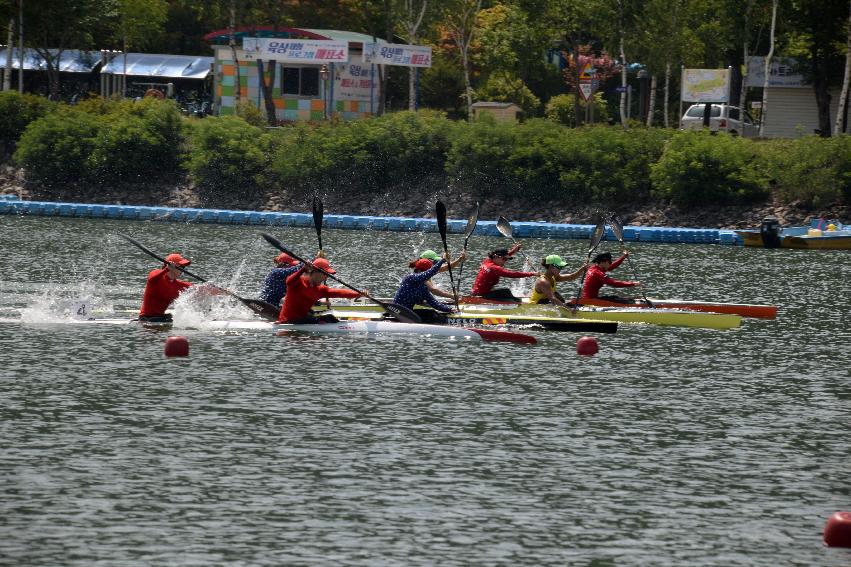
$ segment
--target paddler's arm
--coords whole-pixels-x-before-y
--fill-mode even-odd
[[[629,256],[629,252],[624,252],[621,257],[616,260],[613,262],[611,264],[608,271],[614,270],[615,269],[622,264],[625,259]]]
[[[466,251],[462,251],[460,255],[455,260],[451,262],[451,267],[454,268],[458,267],[466,258]],[[444,264],[439,271],[441,273],[448,271],[450,264]]]
[[[546,296],[552,304],[559,306],[565,307],[565,304],[555,293],[549,281],[545,278],[539,278],[535,284],[535,289]]]
[[[515,278],[536,277],[540,274],[537,271],[531,272],[509,270],[494,264],[495,265],[490,266],[490,270],[491,270],[501,277]]]
[[[603,280],[603,284],[613,287],[632,287],[640,285],[640,281],[627,281],[619,280],[606,276]]]
[[[426,285],[430,292],[435,296],[447,298],[454,299],[454,296],[449,292],[447,292],[435,286],[431,280],[426,281]]]
[[[508,256],[512,256],[516,253],[521,249],[521,244],[517,243],[510,249],[507,251]]]
[[[588,268],[587,262],[574,272],[569,274],[559,274],[556,279],[557,281],[561,282],[568,281],[572,281],[578,279]]]

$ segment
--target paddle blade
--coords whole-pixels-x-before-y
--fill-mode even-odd
[[[447,225],[447,216],[445,204],[443,202],[438,200],[436,204],[436,218],[439,232],[445,248],[447,247],[446,243]]]
[[[613,213],[609,219],[609,223],[612,230],[616,238],[619,242],[623,242],[624,238],[623,229],[623,224],[620,218],[617,214]]]
[[[513,231],[510,223],[504,216],[500,216],[497,222],[497,230],[504,236],[509,238],[513,238]]]
[[[591,236],[591,242],[589,250],[590,251],[594,250],[599,244],[603,237],[605,233],[605,229],[604,224],[601,219],[596,226]]]
[[[322,250],[322,245],[321,232],[324,214],[324,207],[322,201],[316,196],[313,197],[312,209],[314,225],[318,239],[319,249]]]
[[[393,303],[380,303],[381,306],[388,312],[402,322],[411,323],[421,323],[422,321],[420,317],[410,309],[404,306]]]
[[[465,247],[466,249],[466,244],[476,227],[479,214],[479,202],[476,203],[476,208],[472,215],[468,219],[467,224],[465,228]]]
[[[262,300],[256,299],[252,299],[240,298],[240,301],[247,307],[253,311],[258,315],[270,321],[274,321],[278,319],[280,310],[277,306]]]

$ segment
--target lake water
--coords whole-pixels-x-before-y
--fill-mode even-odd
[[[850,565],[851,550],[824,548],[820,535],[830,513],[851,509],[849,429],[851,350],[851,255],[847,252],[748,249],[716,246],[635,244],[630,250],[651,296],[777,304],[777,321],[745,320],[739,330],[721,331],[622,324],[616,335],[600,335],[601,353],[593,358],[576,356],[577,334],[535,331],[539,345],[482,344],[421,337],[275,337],[259,332],[150,331],[131,326],[74,325],[56,307],[84,297],[102,312],[138,308],[147,272],[158,264],[115,235],[123,231],[163,255],[176,250],[193,259],[192,271],[253,297],[276,252],[249,227],[0,216],[0,564],[7,565],[691,565]],[[382,296],[390,295],[416,251],[441,248],[438,234],[324,231],[322,241],[342,279]],[[576,267],[588,244],[581,241],[527,240],[524,247],[532,258],[556,252]],[[269,229],[296,252],[315,253],[317,237],[312,229]],[[167,335],[179,333],[190,339],[190,357],[170,360],[162,354]],[[473,236],[467,287],[480,257],[507,240]],[[182,297],[175,310],[185,320],[203,316]],[[245,317],[239,307],[213,305],[216,315]],[[450,235],[450,247],[461,247],[462,235]],[[613,275],[633,279],[626,264]]]

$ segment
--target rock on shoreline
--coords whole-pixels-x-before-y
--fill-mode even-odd
[[[531,201],[519,197],[512,199],[489,197],[481,190],[478,195],[449,188],[435,189],[439,182],[416,186],[401,186],[381,194],[364,194],[326,188],[319,192],[329,213],[359,215],[429,217],[434,216],[434,201],[439,198],[446,202],[450,218],[464,219],[471,213],[477,200],[481,202],[481,218],[494,219],[502,215],[513,221],[541,221],[559,223],[594,224],[597,214],[606,210],[600,207],[578,207],[560,202]],[[98,187],[69,185],[61,187],[45,188],[26,181],[23,170],[5,164],[0,169],[0,193],[18,195],[21,199],[89,203],[230,209],[237,210],[310,211],[313,192],[293,190],[265,194],[215,195],[205,194],[182,179],[171,185],[140,183],[126,183],[119,186]],[[837,203],[821,209],[813,209],[801,203],[783,203],[773,199],[769,202],[750,205],[707,207],[699,211],[683,211],[665,202],[644,203],[631,207],[620,205],[611,209],[619,214],[626,224],[643,226],[699,227],[732,229],[757,227],[763,217],[770,215],[777,217],[782,225],[804,225],[814,218],[838,219],[844,222],[851,222],[851,207]]]

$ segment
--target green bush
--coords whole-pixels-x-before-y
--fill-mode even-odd
[[[137,102],[124,102],[109,109],[103,120],[106,126],[89,159],[93,178],[99,182],[142,181],[162,179],[173,175],[179,171],[183,146],[182,117],[172,101],[162,101],[151,97]]]
[[[574,109],[575,94],[561,94],[551,98],[545,108],[545,117],[554,122],[565,125],[572,126],[576,125]],[[607,123],[610,117],[608,106],[602,94],[598,92],[594,94],[594,123]],[[581,115],[584,120],[584,113],[588,103],[580,98],[580,109]]]
[[[29,124],[35,120],[45,115],[56,108],[56,104],[49,101],[43,97],[27,94],[22,95],[15,91],[1,91],[0,96],[0,158],[1,160],[5,151],[11,151]]]
[[[442,175],[451,132],[455,125],[439,114],[427,112],[414,113],[405,111],[369,119],[340,123],[302,124],[274,131],[272,135],[273,156],[272,169],[277,180],[283,185],[311,189],[332,187],[339,190],[379,192],[401,183],[410,184],[434,175]]]
[[[617,199],[627,199],[639,202],[648,199],[650,192],[650,164],[660,156],[668,133],[660,130],[625,132],[621,129],[602,126],[577,129],[570,129],[547,120],[538,119],[519,125],[492,122],[478,122],[458,128],[447,162],[447,172],[459,184],[471,189],[486,188],[488,192],[501,196],[523,195],[535,199],[558,199],[578,204],[601,203]]]
[[[244,191],[255,191],[264,185],[264,173],[268,165],[268,136],[262,130],[247,123],[241,118],[234,116],[212,117],[190,122],[189,135],[189,148],[185,165],[190,177],[198,187],[224,193]]]
[[[494,74],[489,77],[485,84],[478,88],[474,94],[477,101],[512,102],[521,107],[527,116],[533,116],[537,113],[541,105],[540,100],[521,79],[503,74]]]
[[[776,140],[766,141],[758,146],[767,163],[777,195],[784,202],[799,201],[816,208],[829,205],[841,199],[846,203],[851,203],[851,136],[841,135],[828,138],[823,138],[816,136],[808,136],[792,140]]]
[[[667,143],[660,160],[651,167],[654,194],[686,208],[693,208],[704,205],[719,204],[749,203],[766,197],[768,183],[757,159],[757,151],[753,141],[724,134],[714,135],[707,132],[679,132]]]
[[[65,107],[32,122],[22,135],[14,156],[15,161],[26,169],[28,177],[49,186],[84,179],[90,174],[89,159],[105,126],[96,116]]]

